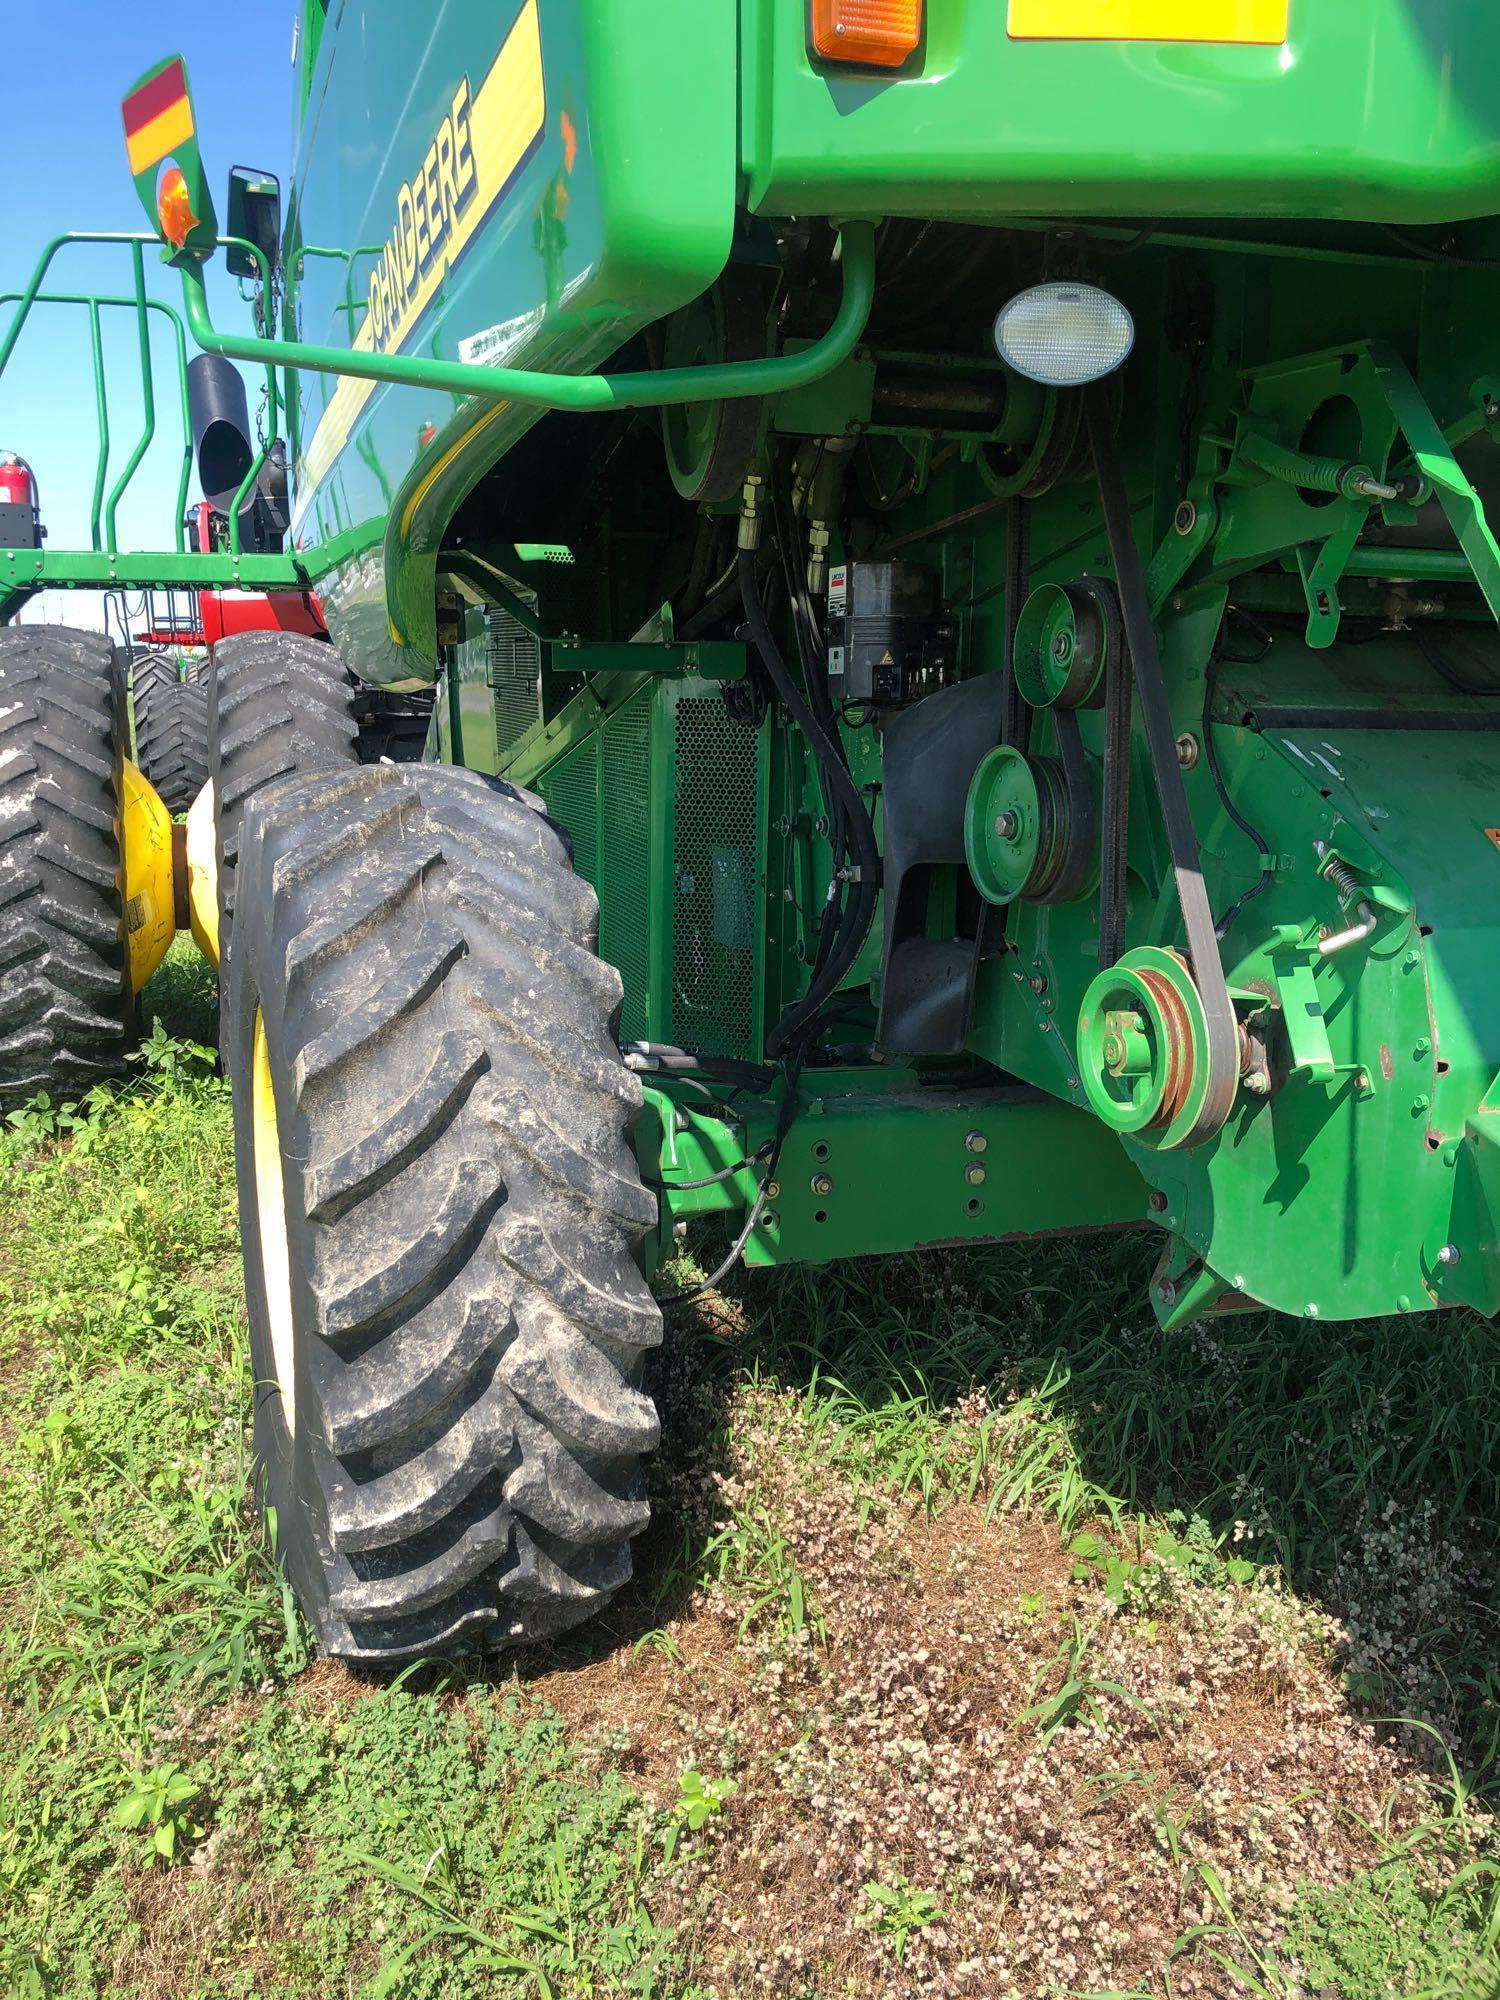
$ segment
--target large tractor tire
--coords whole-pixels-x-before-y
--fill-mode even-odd
[[[0,1111],[11,1110],[43,1090],[55,1101],[74,1099],[121,1072],[133,1036],[134,1010],[125,917],[122,842],[123,763],[128,730],[123,679],[111,643],[97,634],[36,626],[0,627]]]
[[[648,1520],[638,1463],[659,1436],[654,1406],[637,1385],[645,1352],[660,1340],[661,1318],[636,1259],[656,1212],[627,1139],[642,1096],[615,1043],[622,982],[598,957],[595,892],[573,873],[564,839],[531,796],[467,770],[404,764],[292,780],[262,794],[243,825],[229,1007],[238,1178],[257,1400],[256,1448],[280,1557],[325,1652],[370,1663],[543,1640],[589,1617],[631,1574],[630,1540]]]
[[[190,678],[181,679],[175,660],[151,655],[138,655],[132,664],[132,702],[137,766],[171,813],[186,812],[209,777],[209,692],[206,661],[189,669]]]
[[[332,644],[303,635],[268,629],[230,636],[213,648],[208,701],[209,769],[214,788],[215,861],[221,959],[227,962],[236,897],[242,831],[247,808],[264,787],[291,776],[357,763],[356,689]]]

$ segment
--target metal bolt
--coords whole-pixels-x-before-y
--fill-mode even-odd
[[[686,1237],[688,1230],[688,1223],[684,1220],[678,1220],[673,1227],[673,1235],[675,1239],[682,1239]]]
[[[1185,770],[1191,770],[1198,764],[1200,753],[1198,739],[1190,732],[1185,732],[1176,738],[1176,749],[1179,765]]]
[[[1457,1244],[1449,1243],[1441,1247],[1437,1256],[1437,1260],[1440,1265],[1450,1268],[1457,1266],[1461,1260],[1461,1252]]]
[[[813,1194],[822,1197],[832,1194],[834,1187],[834,1181],[830,1175],[821,1172],[814,1175],[811,1180],[811,1187]]]
[[[968,1165],[964,1171],[965,1181],[971,1186],[977,1186],[983,1184],[987,1177],[987,1169],[981,1164],[976,1162]]]
[[[1191,501],[1185,501],[1177,507],[1174,519],[1174,528],[1181,537],[1191,533],[1196,525],[1198,516],[1196,505]]]
[[[1417,1040],[1414,1049],[1414,1055],[1418,1060],[1431,1053],[1432,1043],[1428,1038],[1422,1037]]]
[[[1418,1115],[1424,1112],[1429,1108],[1430,1100],[1426,1094],[1418,1094],[1413,1101],[1413,1114]]]
[[[1035,974],[1029,980],[1030,991],[1039,996],[1045,993],[1047,989],[1047,981],[1041,974]]]
[[[965,1148],[972,1154],[983,1154],[987,1149],[988,1141],[986,1135],[982,1131],[974,1130],[965,1135]]]
[[[1159,1297],[1165,1305],[1170,1306],[1176,1303],[1179,1293],[1177,1282],[1169,1278],[1161,1281],[1158,1290]]]
[[[781,1190],[779,1182],[773,1180],[767,1186],[765,1191],[768,1200],[774,1200],[780,1197]]]
[[[1054,657],[1059,660],[1066,659],[1071,649],[1069,637],[1065,632],[1059,632],[1054,636],[1051,649]]]
[[[1149,1205],[1152,1211],[1160,1213],[1165,1210],[1168,1202],[1168,1198],[1164,1191],[1154,1190],[1149,1194]]]
[[[1019,831],[1019,817],[1015,810],[1009,809],[997,817],[995,823],[996,835],[1003,840],[1012,841],[1016,838]]]

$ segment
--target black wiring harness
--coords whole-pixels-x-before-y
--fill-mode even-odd
[[[803,685],[788,667],[767,613],[755,554],[741,549],[736,561],[739,592],[749,634],[773,692],[812,750],[827,811],[834,861],[827,908],[819,932],[807,992],[785,1010],[767,1040],[783,1085],[773,1137],[741,1162],[698,1181],[673,1185],[704,1188],[763,1164],[759,1187],[737,1238],[715,1272],[685,1291],[657,1297],[664,1307],[678,1307],[704,1297],[735,1268],[763,1214],[796,1111],[800,1078],[821,1029],[836,1011],[840,986],[864,950],[878,905],[882,866],[870,812],[852,776],[839,736],[839,724],[822,677],[822,634],[795,553],[795,516],[789,496],[780,486],[773,492],[777,542]]]

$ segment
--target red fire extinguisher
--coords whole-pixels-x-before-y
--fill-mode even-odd
[[[37,483],[28,463],[13,452],[0,452],[0,548],[40,548],[45,532],[41,526]]]

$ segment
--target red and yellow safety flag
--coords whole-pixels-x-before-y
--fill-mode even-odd
[[[212,254],[217,242],[217,223],[200,156],[191,88],[186,64],[178,54],[157,62],[136,81],[122,101],[122,117],[131,174],[145,214],[168,246],[173,263],[185,255],[200,260]]]
[[[131,174],[139,177],[195,138],[195,123],[185,70],[181,58],[176,56],[142,82],[123,100],[122,111]]]

